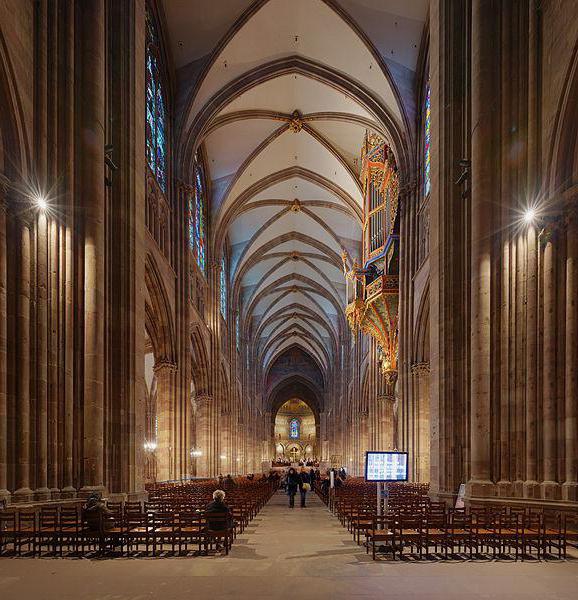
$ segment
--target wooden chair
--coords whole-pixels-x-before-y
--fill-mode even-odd
[[[140,548],[144,545],[147,556],[150,548],[150,533],[148,523],[148,517],[146,513],[128,513],[125,517],[124,523],[125,529],[124,537],[127,554],[135,552],[140,552]]]
[[[203,539],[204,522],[200,512],[183,512],[179,513],[177,527],[177,534],[179,553],[188,552],[190,545],[196,544],[199,554],[201,550],[201,543]]]
[[[38,527],[36,539],[36,548],[38,555],[42,555],[42,548],[44,547],[55,555],[57,550],[59,516],[57,507],[42,507],[38,517]]]
[[[395,552],[397,549],[399,558],[402,559],[404,553],[404,549],[409,548],[412,555],[414,550],[418,550],[420,557],[422,553],[423,545],[422,533],[423,529],[423,517],[419,516],[400,516],[395,519],[392,529],[393,533],[393,556],[395,560]]]
[[[57,540],[58,538],[58,548],[60,556],[62,557],[65,546],[69,552],[79,553],[81,546],[81,538],[82,522],[78,508],[67,508],[63,507],[60,511],[59,516]]]
[[[393,520],[393,515],[379,516],[374,515],[372,519],[372,528],[365,530],[366,544],[366,553],[369,553],[369,546],[371,543],[372,551],[372,556],[373,560],[376,560],[376,544],[378,547],[382,545],[388,547],[393,553],[393,533],[389,528],[389,523]]]
[[[553,555],[553,550],[557,550],[557,559],[567,559],[567,521],[566,516],[561,513],[557,513],[552,524],[547,528],[544,529],[543,544],[544,554]]]
[[[165,545],[170,545],[173,553],[175,552],[177,527],[176,516],[174,513],[163,513],[157,512],[150,517],[148,522],[149,530],[149,536],[152,543],[152,554],[156,557],[158,550],[162,551]]]
[[[17,529],[17,515],[13,512],[2,512],[0,514],[0,556],[7,553],[10,545],[12,548],[12,553],[16,553],[17,542],[16,541],[18,536]]]
[[[445,553],[446,558],[450,557],[454,558],[459,557],[468,552],[470,559],[472,557],[476,542],[473,536],[472,517],[464,512],[453,511],[448,516],[448,522],[446,526],[446,535],[442,543]]]
[[[36,512],[22,511],[18,513],[17,527],[16,548],[17,556],[23,556],[23,547],[26,546],[27,550],[26,552],[35,557],[36,551],[37,521],[37,516]]]
[[[230,515],[226,513],[212,513],[203,515],[205,526],[203,532],[205,547],[209,544],[218,543],[222,541],[225,549],[225,552],[228,556],[233,539],[233,526]]]

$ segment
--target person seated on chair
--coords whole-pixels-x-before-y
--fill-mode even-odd
[[[113,512],[108,509],[98,492],[93,492],[87,499],[86,503],[83,505],[82,510],[83,519],[86,523],[90,531],[99,532],[102,530],[106,531],[112,529],[114,526]]]
[[[233,520],[232,513],[229,507],[223,502],[226,495],[223,490],[218,489],[213,492],[213,501],[208,504],[205,508],[205,515],[207,522],[207,529],[210,531],[221,531],[233,527]],[[226,515],[226,520],[220,519],[219,520],[211,519],[211,514],[217,515]]]
[[[231,489],[235,487],[237,485],[234,479],[231,475],[232,474],[228,474],[225,479],[224,483],[224,487],[227,489]]]

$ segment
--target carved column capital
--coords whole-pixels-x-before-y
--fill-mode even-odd
[[[430,363],[426,361],[422,362],[415,363],[410,366],[410,370],[411,374],[419,376],[430,373]]]
[[[395,401],[395,395],[393,394],[382,394],[377,396],[377,400],[380,402],[388,403],[392,403],[392,405]]]
[[[176,363],[167,359],[162,359],[156,362],[153,368],[156,375],[168,372],[169,373],[175,373],[178,369]]]
[[[195,396],[194,400],[197,406],[197,408],[199,408],[203,406],[209,406],[213,401],[213,397],[208,395],[198,395],[200,396]]]

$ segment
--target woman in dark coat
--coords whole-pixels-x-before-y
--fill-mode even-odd
[[[286,479],[286,484],[287,494],[289,497],[289,507],[294,509],[294,502],[297,489],[302,487],[302,481],[300,475],[296,472],[294,468],[290,468],[287,474]]]
[[[309,473],[303,467],[299,475],[301,480],[299,487],[301,500],[301,508],[306,508],[306,498],[307,490],[312,488],[312,480]],[[307,484],[307,488],[306,489],[305,484]]]

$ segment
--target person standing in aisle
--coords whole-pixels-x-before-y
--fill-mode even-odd
[[[289,496],[289,507],[294,509],[295,496],[298,488],[301,489],[302,481],[300,475],[296,472],[294,468],[290,468],[287,473],[285,482],[286,484],[287,495]]]

